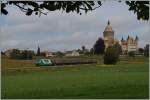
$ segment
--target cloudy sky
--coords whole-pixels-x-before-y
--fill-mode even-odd
[[[2,15],[0,18],[0,48],[1,50],[5,50],[11,48],[27,49],[28,48],[34,50],[36,50],[38,45],[40,46],[42,50],[56,51],[61,50],[69,50],[81,48],[82,45],[86,46],[87,48],[91,48],[95,42],[98,38],[99,37],[103,37],[103,32],[107,24],[108,19],[109,19],[113,29],[115,32],[115,38],[119,40],[123,37],[122,36],[126,39],[128,35],[135,37],[137,35],[139,38],[139,47],[143,47],[145,44],[150,42],[148,33],[150,32],[149,25],[149,21],[141,21],[137,20],[136,16],[133,12],[129,11],[128,10],[128,6],[124,4],[124,2],[120,3],[116,1],[105,1],[101,7],[93,11],[86,14],[78,15],[80,14],[72,13],[66,14],[65,12],[59,11],[49,12],[48,15],[43,15],[40,17],[34,15],[30,16],[27,16],[17,8],[11,6],[7,8],[9,12],[8,16]]]

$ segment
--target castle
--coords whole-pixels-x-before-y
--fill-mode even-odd
[[[121,42],[120,40],[119,42],[118,40],[114,38],[114,30],[113,30],[111,25],[110,24],[109,19],[107,25],[108,26],[106,26],[104,31],[103,34],[104,39],[105,47],[106,48],[110,46],[112,46],[117,43],[119,43],[121,45],[122,49],[122,54],[126,54],[131,51],[137,51],[138,49],[138,40],[139,40],[137,36],[136,36],[135,40],[133,37],[128,36],[128,37],[125,41],[122,36]]]

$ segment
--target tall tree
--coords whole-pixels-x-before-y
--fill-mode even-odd
[[[82,53],[84,54],[88,54],[89,50],[84,46],[82,46]]]
[[[93,50],[94,54],[104,54],[105,48],[104,40],[102,38],[98,38],[98,39],[95,44],[94,43]]]
[[[84,47],[86,46],[82,46],[82,50],[84,54],[86,48]]]
[[[149,44],[146,44],[146,45],[144,49],[144,55],[147,57],[149,57]]]
[[[138,51],[140,53],[144,53],[144,49],[143,48],[139,48]]]

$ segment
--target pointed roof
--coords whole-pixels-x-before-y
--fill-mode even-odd
[[[134,41],[134,38],[128,35],[128,36],[127,40],[131,40]]]
[[[124,41],[123,36],[121,40],[122,41]]]
[[[130,38],[128,34],[127,40]]]
[[[110,21],[108,19],[108,25],[110,25]]]
[[[105,32],[113,32],[112,25],[111,27],[110,22],[109,19],[106,27],[104,31]]]

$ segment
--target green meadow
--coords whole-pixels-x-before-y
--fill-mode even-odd
[[[11,60],[6,58],[2,58],[2,67],[1,92],[2,99],[6,99],[10,98],[13,99],[22,98],[27,99],[31,98],[35,99],[42,98],[48,99],[53,98],[51,99],[65,98],[88,99],[92,98],[109,99],[113,98],[116,99],[125,99],[132,98],[136,99],[138,98],[142,99],[149,98],[149,67],[148,58],[140,57],[136,58],[123,58],[115,65],[105,65],[99,62],[98,64],[75,65],[66,65],[56,67],[46,68],[39,68],[34,65],[34,60],[30,61],[15,60]]]

